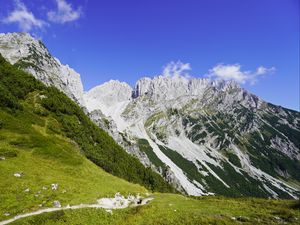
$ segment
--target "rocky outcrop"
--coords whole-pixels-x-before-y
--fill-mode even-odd
[[[80,76],[78,73],[67,65],[63,65],[58,59],[53,57],[42,42],[35,39],[27,33],[8,33],[6,34],[0,33],[0,54],[12,64],[16,65],[20,68],[30,73],[38,79],[48,86],[53,85],[59,89],[80,105],[84,107],[83,94],[83,87]]]

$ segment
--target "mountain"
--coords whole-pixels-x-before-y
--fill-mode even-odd
[[[97,224],[101,223],[112,224],[238,224],[242,222],[246,224],[298,224],[300,216],[299,209],[299,202],[294,200],[278,200],[247,198],[231,198],[219,196],[192,197],[169,193],[156,193],[174,191],[160,176],[142,165],[137,158],[128,154],[102,129],[95,124],[103,126],[111,135],[115,135],[128,152],[145,157],[143,163],[151,165],[153,170],[160,172],[166,180],[183,192],[187,191],[180,184],[182,177],[173,172],[173,168],[162,163],[160,154],[156,155],[149,144],[154,140],[138,138],[141,132],[137,131],[136,138],[118,130],[122,128],[129,132],[128,122],[122,114],[119,119],[125,123],[114,122],[112,118],[117,118],[111,107],[117,105],[126,112],[126,108],[139,98],[146,98],[145,93],[136,91],[128,95],[133,89],[124,83],[111,81],[104,92],[95,98],[94,104],[103,96],[101,107],[105,102],[107,111],[95,108],[89,114],[83,106],[79,106],[76,99],[66,95],[67,87],[61,91],[57,87],[65,78],[59,73],[56,82],[47,84],[44,80],[40,81],[23,70],[27,70],[16,63],[12,65],[0,55],[0,200],[0,224]],[[175,157],[165,154],[174,164],[189,167],[186,171],[196,174],[192,166],[174,152]],[[127,199],[132,198],[132,194],[141,197],[141,203],[148,199],[147,205],[122,205]],[[160,141],[156,140],[155,145],[159,144],[163,146],[164,152],[168,152],[164,138]],[[143,99],[138,104],[142,105],[148,102]],[[109,93],[111,84],[115,91]],[[143,129],[151,130],[145,124]],[[153,132],[147,134],[142,133],[145,138]],[[27,35],[17,34],[26,39]],[[189,180],[189,175],[182,172]],[[95,96],[99,90],[95,88]],[[96,119],[94,124],[90,118]],[[128,196],[125,200],[121,195]],[[120,103],[130,101],[124,105]]]
[[[29,73],[48,86],[53,85],[63,92],[69,97],[82,106],[84,106],[83,97],[83,86],[80,77],[80,75],[67,65],[62,65],[58,59],[51,56],[51,55],[43,43],[39,40],[35,39],[27,33],[0,33],[0,53],[6,60]]]
[[[273,105],[248,92],[232,81],[226,82],[195,78],[188,78],[179,74],[160,75],[153,78],[143,78],[137,81],[134,87],[122,82],[111,80],[84,93],[79,74],[66,65],[62,65],[59,60],[53,57],[41,42],[24,33],[11,33],[9,34],[0,34],[0,52],[4,58],[17,67],[31,74],[48,86],[55,86],[78,104],[96,125],[106,131],[120,145],[129,153],[138,158],[145,167],[150,167],[157,172],[170,184],[178,190],[189,195],[207,195],[218,194],[230,196],[250,196],[280,198],[297,198],[299,194],[299,160],[300,112]],[[105,167],[105,161],[100,166]]]
[[[159,175],[154,175],[122,150],[118,151],[112,139],[98,128],[85,116],[83,111],[63,93],[52,87],[47,87],[32,76],[21,71],[8,63],[0,56],[0,201],[0,224],[20,224],[24,225],[43,224],[88,224],[95,225],[100,223],[111,224],[200,224],[239,224],[243,222],[251,224],[280,224],[284,223],[297,224],[300,217],[299,210],[299,202],[288,200],[277,200],[213,197],[190,198],[182,195],[166,193],[153,193],[140,185],[131,183],[137,181],[137,176],[150,183],[141,183],[146,186],[158,188]],[[107,197],[120,196],[119,192],[124,196],[132,194],[153,199],[149,204],[136,207],[132,206],[122,209],[115,209],[99,208],[97,204],[99,199],[109,201]],[[96,160],[100,155],[104,161],[103,168],[113,174],[106,172],[98,166]],[[95,139],[99,144],[90,146],[90,139]],[[133,181],[126,181],[120,177]],[[116,173],[119,177],[111,175]]]
[[[113,129],[119,132],[119,143],[134,149],[139,149],[143,154],[141,160],[145,165],[148,161],[144,158],[148,158],[154,169],[159,172],[178,189],[192,195],[202,195],[219,194],[233,196],[253,196],[279,198],[295,198],[299,197],[300,166],[299,162],[300,156],[299,146],[300,128],[300,113],[270,104],[243,89],[236,82],[212,81],[208,79],[188,78],[178,75],[171,76],[159,76],[152,78],[143,78],[137,81],[133,89],[127,84],[116,81],[110,81],[92,89],[83,96],[90,114],[101,111],[102,115],[108,120],[107,125],[114,124]]]

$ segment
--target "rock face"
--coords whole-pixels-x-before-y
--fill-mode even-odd
[[[26,33],[10,33],[6,34],[0,33],[0,54],[5,58],[12,64],[16,65],[20,68],[30,73],[47,85],[53,85],[68,95],[69,97],[82,106],[84,106],[83,97],[83,87],[81,82],[80,75],[67,65],[62,65],[59,60],[51,56],[49,52],[42,42],[35,39]]]
[[[127,83],[118,81],[111,80],[111,81],[105,83],[101,85],[95,87],[90,90],[89,92],[85,93],[84,98],[87,102],[86,103],[87,106],[89,111],[93,111],[93,110],[101,108],[103,113],[106,115],[111,115],[112,113],[111,111],[117,107],[115,106],[120,103],[127,102],[131,101],[132,97],[132,92],[133,90]]]

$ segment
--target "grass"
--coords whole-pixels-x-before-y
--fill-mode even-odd
[[[299,209],[293,209],[294,201],[270,200],[247,198],[239,198],[239,199],[219,197],[203,197],[196,199],[188,198],[184,196],[172,194],[154,194],[154,200],[149,204],[144,206],[133,208],[129,208],[121,210],[113,210],[113,214],[108,213],[102,209],[90,209],[68,210],[44,214],[20,220],[12,224],[17,225],[42,224],[46,225],[59,224],[87,224],[91,225],[102,224],[122,224],[126,225],[143,224],[167,224],[189,224],[193,225],[202,224],[281,224],[286,223],[293,224],[297,224],[300,214]]]
[[[0,156],[5,158],[5,160],[0,160],[0,220],[8,219],[3,214],[8,213],[12,216],[17,214],[36,210],[42,207],[53,207],[53,200],[58,200],[64,205],[70,204],[93,203],[100,197],[113,196],[116,192],[120,192],[124,194],[133,193],[145,193],[146,189],[141,186],[130,183],[122,179],[113,176],[107,173],[88,160],[81,154],[80,150],[75,142],[65,137],[54,133],[44,126],[49,118],[41,118],[29,112],[24,112],[20,114],[11,115],[3,111],[0,111],[0,117],[4,124],[0,131]],[[60,187],[55,191],[51,190],[51,183],[57,183]],[[13,173],[22,173],[22,178],[15,177]],[[37,123],[32,125],[28,121],[34,121]],[[24,191],[29,187],[29,192]],[[45,191],[43,187],[47,188]]]

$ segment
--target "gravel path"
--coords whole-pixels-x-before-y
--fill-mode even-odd
[[[114,198],[104,198],[97,200],[97,204],[82,204],[78,205],[61,207],[57,207],[41,209],[37,211],[18,215],[10,219],[3,221],[0,222],[0,225],[5,225],[20,219],[44,213],[57,211],[69,209],[93,208],[114,209],[120,209],[125,208],[131,206],[135,207],[137,206],[144,205],[154,199],[152,198],[148,198],[140,199],[139,202],[134,201],[137,199],[132,199],[120,198],[116,197]]]

